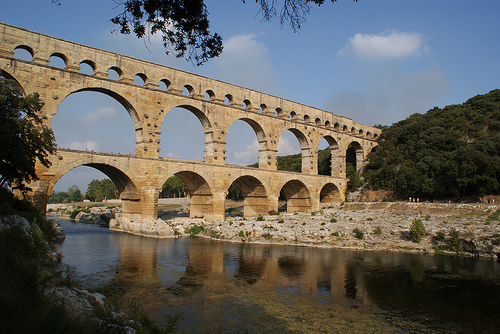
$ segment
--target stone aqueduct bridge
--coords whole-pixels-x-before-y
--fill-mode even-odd
[[[241,186],[244,202],[244,216],[263,214],[278,209],[278,198],[282,188],[287,196],[287,211],[318,211],[321,202],[343,201],[346,184],[346,150],[352,146],[356,151],[357,168],[362,167],[367,155],[376,145],[379,130],[327,112],[263,93],[152,63],[78,44],[8,25],[0,23],[0,71],[2,76],[14,79],[22,86],[26,94],[38,92],[45,104],[40,115],[49,127],[61,101],[75,92],[92,91],[107,94],[123,105],[130,115],[136,135],[135,155],[124,155],[59,149],[57,154],[51,157],[52,165],[48,168],[38,165],[36,171],[40,180],[31,184],[32,192],[28,195],[36,205],[44,209],[55,184],[64,174],[79,166],[92,166],[108,176],[118,187],[123,205],[123,214],[136,221],[145,218],[157,218],[158,195],[165,180],[173,174],[184,180],[191,198],[190,217],[204,217],[208,220],[222,220],[224,216],[224,201],[228,189],[234,180]],[[174,107],[181,107],[193,113],[201,122],[205,135],[205,162],[159,158],[160,131],[165,115]],[[259,145],[258,169],[225,164],[225,139],[229,128],[237,119],[246,122],[255,132]],[[302,155],[302,173],[277,171],[277,147],[280,136],[286,130],[292,131],[299,143]],[[317,149],[322,137],[329,143],[332,155],[330,176],[317,175]],[[31,53],[32,60],[23,60],[13,57],[18,48]],[[65,68],[48,65],[53,56],[64,60]],[[80,73],[82,63],[92,67],[93,74]],[[107,77],[110,71],[116,72],[120,78],[115,80]]]

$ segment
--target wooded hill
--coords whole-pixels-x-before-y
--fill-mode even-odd
[[[369,156],[369,162],[364,171],[363,175],[372,189],[381,189],[392,190],[402,197],[417,197],[424,199],[462,198],[467,197],[500,194],[500,90],[496,89],[486,94],[473,97],[461,105],[452,105],[441,108],[434,108],[423,114],[414,114],[404,120],[384,129],[379,140],[379,146]]]

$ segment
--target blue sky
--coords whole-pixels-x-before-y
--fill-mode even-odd
[[[210,13],[211,29],[224,36],[225,50],[222,56],[200,67],[193,67],[191,63],[164,54],[159,38],[153,37],[148,41],[138,40],[133,36],[122,36],[111,33],[114,28],[109,19],[118,13],[112,0],[61,0],[61,6],[52,5],[50,0],[18,0],[2,3],[0,21],[60,38],[158,63],[268,93],[344,116],[365,124],[392,124],[414,113],[424,113],[430,108],[462,103],[471,97],[500,87],[499,0],[429,0],[413,1],[391,0],[340,0],[333,4],[327,1],[321,8],[314,7],[299,32],[295,33],[287,26],[280,27],[279,21],[261,22],[256,4],[251,0],[244,4],[239,0],[208,0],[206,4]],[[135,138],[131,122],[125,110],[111,98],[95,93],[77,93],[62,101],[53,123],[59,145],[63,147],[98,149],[107,152],[127,153],[134,152]],[[188,111],[174,109],[168,113],[162,128],[161,156],[202,160],[204,135],[200,124]],[[246,165],[257,161],[257,147],[254,133],[248,125],[238,120],[230,129],[226,138],[228,163]],[[62,178],[55,187],[55,191],[65,191],[75,183],[84,191],[91,178],[103,179],[104,175],[89,168],[79,167]],[[280,140],[279,155],[299,152],[296,138],[286,132]],[[186,133],[196,134],[187,138]]]

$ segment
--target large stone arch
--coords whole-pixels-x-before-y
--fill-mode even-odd
[[[280,136],[287,130],[294,134],[298,141],[300,146],[302,161],[301,172],[307,174],[311,174],[311,169],[316,170],[311,161],[311,150],[309,141],[304,133],[300,130],[296,128],[289,127],[282,132],[279,136]]]
[[[19,88],[20,88],[23,95],[26,95],[25,89],[24,88],[16,78],[9,73],[1,69],[0,70],[0,77],[3,77],[7,79],[7,80],[11,80],[15,82]]]
[[[227,128],[224,131],[227,136],[229,130],[234,123],[239,120],[244,122],[250,126],[255,133],[258,144],[258,164],[259,168],[268,168],[269,163],[268,152],[268,143],[265,131],[264,130],[260,123],[255,120],[251,118],[245,117],[241,117],[228,124]]]
[[[310,212],[312,205],[312,200],[310,192],[306,185],[302,181],[294,179],[285,183],[281,189],[284,191],[287,201],[287,212]]]
[[[190,218],[203,218],[210,220],[214,211],[212,199],[213,193],[211,188],[205,177],[195,172],[181,169],[178,171],[174,171],[172,174],[183,180],[190,198]]]
[[[268,200],[267,191],[265,187],[261,181],[257,178],[253,176],[247,175],[243,175],[231,181],[228,186],[235,182],[239,185],[242,194],[244,207],[244,217],[248,217],[260,215],[264,215],[268,214],[269,210],[269,205]]]
[[[321,188],[320,195],[320,203],[333,203],[340,202],[342,201],[342,197],[341,193],[339,189],[335,184],[331,183],[327,183]]]
[[[77,160],[70,163],[71,164],[55,166],[57,170],[49,181],[47,192],[48,196],[52,195],[54,186],[59,180],[63,176],[75,168],[82,166],[86,166],[94,168],[100,171],[110,178],[117,188],[119,192],[119,197],[122,201],[122,214],[126,215],[141,212],[140,207],[141,194],[135,183],[127,173],[116,167],[103,162],[98,162]]]
[[[350,159],[349,152],[349,150],[354,150],[355,154],[355,158],[354,165],[356,171],[359,171],[363,166],[365,159],[363,146],[357,141],[352,141],[347,145],[346,152],[346,165],[347,167],[348,159]]]

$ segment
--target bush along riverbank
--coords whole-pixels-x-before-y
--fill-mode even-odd
[[[0,189],[0,287],[0,327],[2,333],[169,333],[175,330],[175,321],[163,326],[152,321],[137,307],[129,307],[128,313],[119,310],[101,294],[81,289],[81,285],[75,278],[75,270],[61,265],[62,255],[57,251],[56,242],[64,236],[59,225],[45,219],[27,202],[16,200],[8,190]]]

